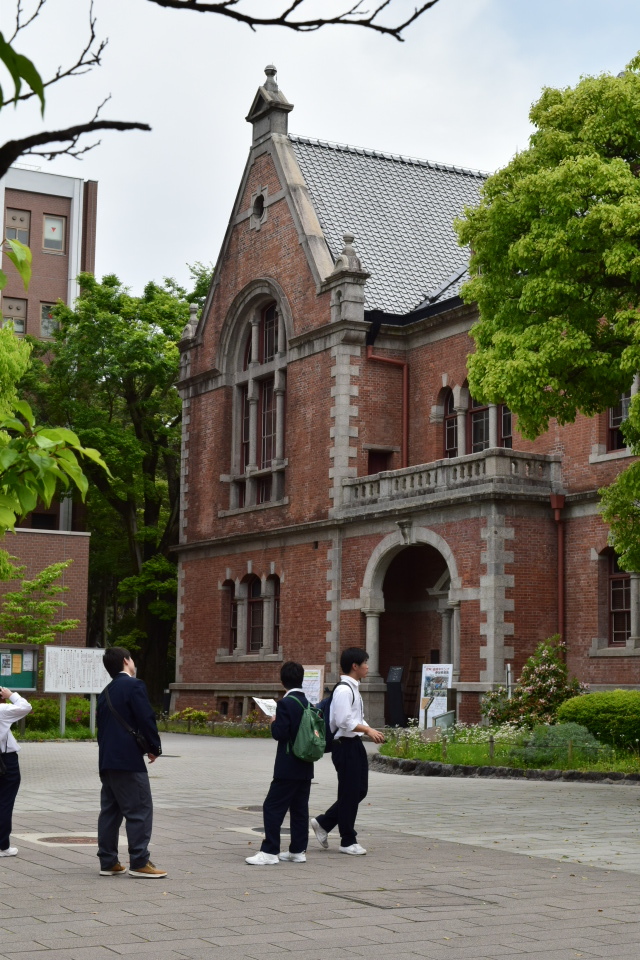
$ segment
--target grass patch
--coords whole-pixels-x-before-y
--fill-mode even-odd
[[[380,747],[380,755],[400,758],[474,766],[497,766],[524,769],[546,769],[631,773],[640,773],[640,756],[637,751],[598,743],[585,743],[578,732],[567,730],[561,724],[524,731],[513,728],[464,727],[454,728],[441,740],[425,742],[420,731],[415,728],[387,731],[387,742]]]
[[[166,732],[215,737],[246,738],[271,738],[270,725],[256,724],[251,725],[231,722],[207,723],[203,725],[188,724],[188,722],[171,720],[161,720],[158,725],[161,733]]]
[[[75,726],[71,728],[67,727],[63,738],[61,735],[59,729],[41,730],[25,730],[24,734],[14,729],[13,731],[15,738],[18,742],[34,742],[63,740],[94,740],[97,738],[91,735],[90,727]]]

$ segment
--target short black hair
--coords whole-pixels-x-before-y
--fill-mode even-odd
[[[340,659],[340,665],[342,673],[346,675],[350,673],[354,663],[360,665],[369,660],[369,655],[367,651],[362,648],[356,647],[351,647],[342,651]]]
[[[283,685],[287,690],[302,687],[304,675],[304,669],[301,663],[293,661],[288,661],[283,664],[280,673],[280,678]]]
[[[125,659],[130,659],[130,653],[126,648],[118,647],[110,647],[105,650],[103,658],[103,663],[106,670],[113,679],[123,670]]]

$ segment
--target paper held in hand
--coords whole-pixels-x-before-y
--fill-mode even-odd
[[[253,697],[254,700],[260,710],[269,717],[275,716],[277,703],[274,699],[264,699]]]

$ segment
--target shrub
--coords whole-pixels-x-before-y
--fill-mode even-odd
[[[555,722],[558,709],[565,701],[587,692],[587,687],[576,679],[569,680],[567,666],[563,659],[564,643],[556,635],[539,643],[534,653],[525,663],[520,678],[514,687],[510,699],[506,687],[500,687],[484,696],[481,708],[483,714],[491,724],[511,723],[531,727],[541,724],[550,724]]]
[[[604,742],[614,745],[637,747],[640,736],[640,691],[628,690],[617,690],[608,692],[596,692],[568,700],[558,709],[558,719],[563,722],[572,722],[579,723]]]
[[[44,731],[53,729],[59,725],[59,703],[57,699],[38,699],[30,701],[32,710],[26,719],[26,730],[39,731]]]
[[[44,698],[31,700],[32,711],[26,718],[26,730],[37,731],[45,731],[54,730],[59,727],[59,698]],[[69,728],[89,727],[90,705],[89,701],[80,696],[68,697],[66,708],[66,723]]]
[[[551,725],[539,725],[521,739],[521,743],[513,747],[511,754],[512,758],[524,761],[525,765],[531,767],[552,765],[555,761],[565,762],[569,756],[569,744],[571,744],[573,757],[576,761],[595,760],[604,752],[608,752],[586,727],[574,722]]]

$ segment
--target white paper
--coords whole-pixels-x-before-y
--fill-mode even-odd
[[[33,660],[34,654],[30,651],[23,651],[23,672],[32,672],[34,668]]]
[[[11,657],[11,653],[2,653],[0,656],[0,676],[11,676],[12,670]]]
[[[277,705],[275,699],[264,699],[253,697],[253,698],[259,709],[269,717],[275,716]]]
[[[304,677],[302,687],[306,697],[310,703],[315,704],[319,702],[323,697],[324,681],[324,667],[304,667]]]
[[[72,694],[88,693],[99,694],[111,680],[102,663],[104,650],[97,648],[77,648],[48,645],[44,647],[45,661],[44,684],[45,692],[67,693]]]

